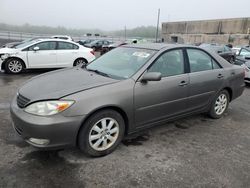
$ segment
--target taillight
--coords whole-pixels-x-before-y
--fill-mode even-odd
[[[89,52],[92,53],[90,54],[95,55],[94,51],[93,50]]]

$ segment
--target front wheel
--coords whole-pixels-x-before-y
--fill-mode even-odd
[[[227,91],[225,90],[224,90],[220,92],[215,98],[211,106],[209,113],[210,117],[214,118],[215,119],[221,118],[224,113],[227,109],[229,104],[229,95]]]
[[[5,69],[7,73],[17,74],[22,72],[24,70],[24,66],[22,61],[18,59],[12,58],[8,60],[7,61],[5,65]]]
[[[103,156],[108,154],[115,150],[121,141],[124,135],[125,128],[125,124],[122,116],[117,112],[113,110],[103,110],[92,115],[84,124],[79,133],[78,140],[78,145],[80,149],[81,150],[88,155],[96,157],[99,156]]]

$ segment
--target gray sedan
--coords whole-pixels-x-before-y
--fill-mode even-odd
[[[239,66],[232,65],[218,55],[196,47],[181,45],[153,44],[126,45],[113,50],[85,66],[59,70],[36,77],[28,81],[20,88],[11,105],[11,114],[15,131],[26,141],[35,147],[44,148],[56,148],[70,146],[77,146],[85,153],[92,156],[101,156],[111,153],[125,136],[149,127],[189,115],[206,112],[213,118],[220,118],[227,109],[230,102],[241,95],[244,89],[244,70]]]

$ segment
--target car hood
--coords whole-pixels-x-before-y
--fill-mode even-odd
[[[14,53],[18,51],[18,49],[10,48],[4,47],[6,48],[0,48],[0,54],[10,53]]]
[[[27,98],[32,102],[42,100],[54,99],[58,99],[66,96],[71,94],[101,86],[117,82],[120,80],[117,80],[102,76],[97,74],[93,72],[90,72],[85,69],[78,67],[79,68],[63,69],[51,72],[35,77],[32,79],[27,81],[18,91],[19,94]]]

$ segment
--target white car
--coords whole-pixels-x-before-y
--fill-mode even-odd
[[[8,73],[14,73],[16,74],[21,72],[25,69],[55,68],[71,67],[79,65],[85,64],[94,60],[95,58],[93,50],[85,47],[73,42],[59,39],[40,39],[32,41],[16,46],[15,48],[0,48],[0,69],[4,70]]]

